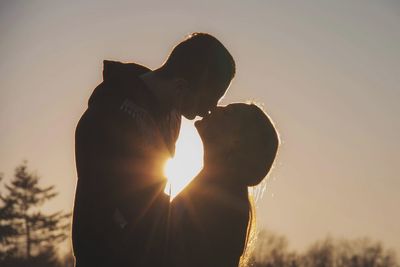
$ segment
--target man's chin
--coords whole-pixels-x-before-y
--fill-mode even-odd
[[[191,120],[192,120],[196,118],[196,114],[182,114],[186,119]]]

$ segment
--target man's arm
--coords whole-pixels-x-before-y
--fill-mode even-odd
[[[142,109],[127,100],[123,102],[120,106],[113,109],[105,109],[89,108],[78,125],[76,133],[76,159],[79,178],[78,182],[74,212],[74,248],[75,254],[99,256],[98,253],[107,252],[104,257],[111,251],[117,253],[122,250],[120,240],[123,226],[121,222],[127,218],[130,207],[134,207],[136,203],[127,203],[136,193],[162,180],[162,167],[168,155],[166,148],[155,124],[149,115]]]

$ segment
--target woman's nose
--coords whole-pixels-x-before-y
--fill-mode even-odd
[[[211,110],[211,114],[214,113],[218,113],[222,111],[223,107],[221,106],[216,106]]]

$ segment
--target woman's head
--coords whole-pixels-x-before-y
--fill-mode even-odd
[[[211,168],[228,175],[233,181],[250,186],[259,184],[269,171],[275,158],[279,142],[278,135],[273,124],[269,118],[260,108],[253,104],[236,103],[223,107],[218,107],[207,117],[200,121],[196,122],[196,126],[202,139],[204,146],[204,169]]]

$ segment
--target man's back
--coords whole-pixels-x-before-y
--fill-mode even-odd
[[[126,266],[137,260],[146,266],[146,253],[152,253],[162,246],[162,237],[153,235],[164,235],[157,222],[162,221],[168,211],[168,198],[163,192],[165,182],[162,171],[165,161],[173,150],[179,128],[180,115],[159,104],[141,81],[138,76],[150,70],[135,64],[124,64],[117,62],[105,62],[103,75],[105,81],[95,89],[89,101],[89,107],[78,124],[76,131],[76,159],[78,178],[74,208],[73,237],[74,252],[77,260],[77,266]],[[167,120],[171,120],[170,129],[162,129],[161,125],[165,125]]]

